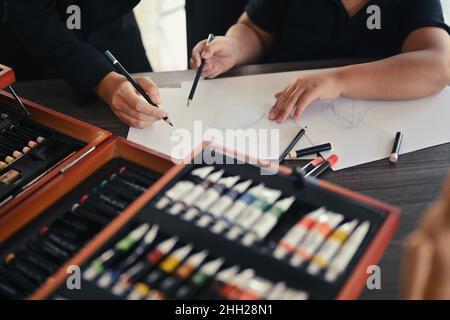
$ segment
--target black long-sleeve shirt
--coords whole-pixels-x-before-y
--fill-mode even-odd
[[[0,53],[0,61],[4,64],[10,64],[17,72],[18,79],[27,79],[40,77],[62,77],[70,84],[79,100],[83,100],[91,93],[93,89],[113,68],[103,55],[103,51],[110,49],[131,72],[142,72],[151,70],[141,39],[139,29],[135,20],[132,10],[140,0],[71,0],[3,0],[3,22],[0,26],[0,33],[10,40],[5,52]],[[67,28],[66,22],[70,15],[66,11],[69,5],[78,5],[81,11],[81,30],[71,30]]]

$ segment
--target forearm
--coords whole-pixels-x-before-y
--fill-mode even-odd
[[[444,54],[431,50],[418,51],[405,53],[379,61],[340,68],[336,71],[338,78],[342,80],[343,86],[343,90],[342,95],[350,98],[361,99],[400,100],[414,99],[434,94],[441,90],[450,83],[450,67],[449,58]]]
[[[256,63],[260,61],[263,57],[266,50],[261,39],[252,27],[245,23],[240,22],[230,28],[226,35],[226,37],[232,40],[234,44],[237,55],[237,65],[242,65]]]
[[[82,101],[91,94],[95,86],[113,69],[100,52],[90,45],[81,41],[70,31],[66,27],[57,12],[52,1],[48,0],[33,1],[23,0],[11,0],[7,2],[8,14],[8,23],[21,41],[23,46],[35,57],[45,70],[48,73],[55,77],[62,77],[71,85],[78,99]]]

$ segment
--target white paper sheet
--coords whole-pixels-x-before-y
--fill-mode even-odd
[[[333,145],[333,151],[324,154],[338,153],[340,160],[334,169],[338,170],[373,161],[387,158],[390,154],[396,132],[401,130],[405,135],[401,153],[406,153],[449,142],[450,138],[450,87],[432,97],[405,102],[361,101],[341,98],[334,101],[320,101],[308,107],[299,123],[290,122],[280,125],[267,120],[268,111],[275,101],[274,94],[285,87],[291,80],[302,74],[321,71],[315,70],[304,72],[291,72],[201,81],[193,103],[189,109],[185,106],[192,82],[184,82],[178,89],[161,89],[163,106],[169,113],[171,119],[178,128],[183,128],[194,134],[194,120],[201,120],[205,129],[215,128],[222,132],[226,129],[279,129],[280,144],[279,153],[283,151],[298,132],[300,127],[307,126],[307,135],[294,149],[299,149],[328,142]],[[170,127],[163,122],[158,122],[151,128],[142,130],[130,129],[128,139],[161,152],[170,155],[178,142],[173,141]],[[264,143],[260,138],[260,145],[250,150],[246,147],[242,150],[223,141],[215,141],[253,156],[270,155],[272,150],[269,140]],[[193,140],[192,147],[198,145],[205,137],[197,135],[197,140]],[[178,154],[179,159],[187,154]]]

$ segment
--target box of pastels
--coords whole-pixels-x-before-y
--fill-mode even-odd
[[[394,207],[319,180],[305,178],[284,167],[275,167],[249,160],[211,145],[194,154],[189,164],[180,164],[173,168],[139,208],[135,207],[105,229],[95,242],[91,242],[71,263],[81,267],[81,290],[74,290],[66,280],[69,274],[61,269],[53,281],[42,288],[32,297],[39,299],[111,299],[152,300],[169,299],[292,300],[315,299],[356,299],[366,283],[368,266],[377,264],[396,229],[400,218],[400,211]],[[211,159],[210,154],[220,161],[204,163],[203,159]]]
[[[15,218],[9,215],[16,206],[32,196],[49,182],[61,176],[66,171],[70,171],[78,161],[93,151],[103,142],[112,137],[110,133],[26,100],[20,99],[12,89],[11,85],[15,80],[13,70],[5,66],[0,65],[0,90],[5,88],[10,92],[0,91],[0,225],[5,225],[7,219],[15,219],[14,224],[0,232],[0,241],[6,238],[22,224],[27,222],[32,216]]]

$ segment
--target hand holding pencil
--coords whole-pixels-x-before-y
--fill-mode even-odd
[[[125,69],[108,51],[105,55],[115,67],[117,72],[112,72],[103,79],[96,88],[96,92],[104,101],[108,103],[112,110],[121,121],[130,126],[136,128],[145,128],[160,120],[165,120],[168,124],[172,125],[166,112],[159,108],[160,100],[159,90],[155,83],[148,77],[137,77],[133,78]]]
[[[202,59],[205,60],[205,64],[202,75],[208,78],[214,78],[223,73],[227,72],[237,64],[238,54],[233,39],[221,36],[217,37],[214,37],[214,41],[208,43],[208,40],[203,40],[193,49],[192,56],[190,63],[192,69],[199,70],[202,63]]]

